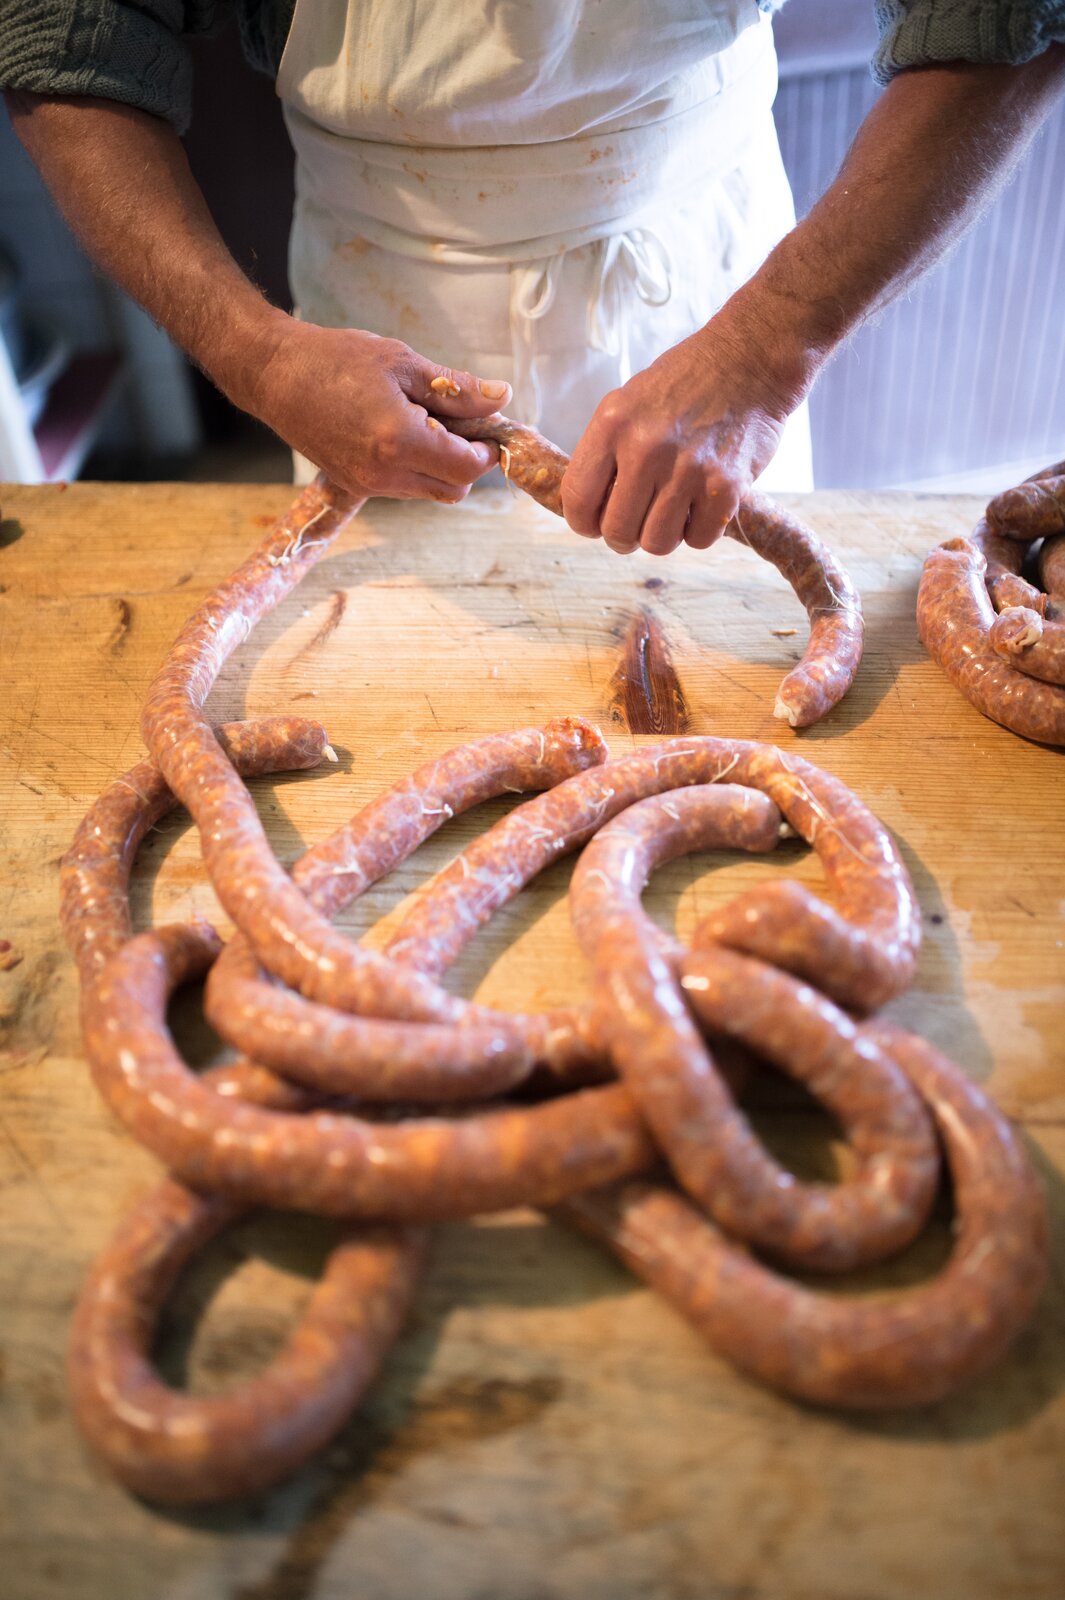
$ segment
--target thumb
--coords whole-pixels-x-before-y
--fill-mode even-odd
[[[431,412],[444,417],[470,418],[488,416],[507,404],[512,396],[511,385],[505,381],[483,378],[462,370],[442,366],[421,357],[412,371],[412,385],[408,393],[410,399],[423,405]]]

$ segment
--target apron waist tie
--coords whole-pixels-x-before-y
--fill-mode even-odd
[[[617,358],[621,386],[632,376],[625,291],[632,289],[648,306],[666,305],[673,293],[673,264],[664,242],[648,227],[638,227],[596,241],[589,248],[593,251],[592,286],[589,292],[586,320],[589,347]],[[542,414],[542,398],[536,365],[535,324],[552,308],[565,252],[558,252],[541,260],[518,264],[511,268],[509,305],[515,392],[525,422],[536,427]]]

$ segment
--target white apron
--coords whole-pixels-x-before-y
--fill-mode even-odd
[[[572,450],[603,396],[702,325],[756,268],[796,219],[771,115],[777,72],[770,25],[753,0],[298,0],[276,83],[298,161],[289,276],[300,316],[321,325],[358,327],[400,339],[431,360],[513,383],[512,413]],[[813,487],[806,407],[793,417],[761,487],[801,490]]]

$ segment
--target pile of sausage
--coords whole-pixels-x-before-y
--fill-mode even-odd
[[[932,551],[925,562],[918,597],[918,631],[927,651],[974,706],[992,720],[1030,739],[1065,746],[1065,462],[1059,462],[991,500],[970,539],[954,538]]]
[[[68,1361],[75,1416],[93,1447],[124,1485],[158,1502],[201,1503],[259,1491],[291,1472],[346,1422],[400,1332],[416,1292],[431,1222],[526,1205],[540,1208],[602,1241],[692,1320],[716,1351],[758,1380],[809,1403],[865,1408],[929,1403],[993,1363],[1029,1318],[1047,1272],[1044,1202],[1013,1130],[959,1069],[928,1044],[870,1014],[911,982],[921,932],[910,879],[888,833],[845,785],[795,755],[761,744],[713,737],[679,737],[612,760],[596,728],[571,718],[459,746],[393,786],[286,871],[274,856],[243,780],[258,773],[309,768],[331,753],[319,724],[289,717],[212,728],[202,707],[225,658],[318,557],[359,505],[320,479],[188,621],[150,689],[142,725],[150,756],[106,791],[85,819],[62,866],[62,918],[81,976],[85,1046],[97,1087],[118,1119],[167,1166],[169,1177],[126,1219],[93,1268],[76,1309]],[[250,1206],[301,1209],[342,1219],[342,1231],[297,1328],[261,1374],[223,1395],[195,1397],[167,1386],[151,1364],[152,1333],[176,1278],[195,1253]],[[542,1015],[508,1015],[452,995],[439,980],[477,930],[547,864],[579,850],[570,893],[573,928],[593,972],[588,1003]],[[827,900],[784,878],[740,896],[705,919],[688,949],[660,930],[641,908],[641,892],[657,865],[688,852],[725,848],[767,853],[788,833],[807,840],[824,865]],[[208,874],[237,931],[225,946],[203,921],[132,934],[127,886],[144,832],[179,800],[196,819]],[[760,1144],[737,1098],[752,1059],[798,1079],[835,1117],[850,1148],[849,1171],[838,1184],[800,1183]],[[531,795],[469,845],[417,900],[382,953],[348,941],[330,920],[456,814],[505,793]],[[847,1296],[788,1273],[838,1275],[897,1253],[924,1228],[940,1179],[945,1157],[956,1215],[952,1255],[930,1282],[893,1293]],[[206,1014],[239,1058],[199,1076],[183,1062],[166,1023],[171,992],[206,977]]]

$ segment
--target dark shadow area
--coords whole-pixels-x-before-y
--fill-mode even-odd
[[[963,1066],[966,1074],[979,1083],[991,1076],[995,1064],[990,1048],[975,1019],[965,1004],[964,964],[961,951],[951,923],[950,908],[935,877],[903,835],[894,829],[892,836],[912,881],[923,919],[936,929],[936,959],[945,969],[948,984],[939,983],[933,991],[958,1003],[951,1006],[948,1034],[929,1039]],[[922,976],[926,976],[931,954],[926,940],[918,957],[917,975],[911,993],[922,988]],[[896,1005],[901,1017],[907,998],[905,994]]]
[[[1065,1381],[1065,1345],[1060,1334],[1065,1321],[1065,1283],[1052,1262],[1049,1283],[1031,1321],[1004,1356],[984,1374],[941,1402],[909,1411],[842,1413],[839,1419],[846,1428],[895,1439],[983,1439],[1009,1432],[1040,1413],[1061,1391]],[[1059,1171],[1030,1140],[1025,1146],[1046,1194],[1051,1219],[1065,1214],[1065,1181]],[[923,1240],[899,1258],[898,1265],[904,1267],[913,1250],[923,1249]],[[936,1217],[935,1233],[942,1238],[943,1222],[941,1211]]]
[[[427,1388],[423,1384],[455,1305],[565,1306],[624,1291],[635,1283],[607,1256],[555,1224],[521,1216],[499,1225],[447,1224],[435,1230],[433,1258],[410,1321],[364,1404],[327,1449],[279,1489],[229,1506],[199,1510],[163,1509],[160,1514],[186,1525],[229,1534],[255,1524],[289,1532],[289,1542],[269,1577],[236,1591],[247,1600],[311,1596],[314,1576],[353,1518],[422,1454],[444,1452],[508,1430],[527,1426],[563,1392],[564,1378],[551,1371],[518,1380],[471,1373]],[[276,1354],[286,1330],[256,1325],[230,1339],[212,1339],[202,1326],[222,1285],[247,1262],[257,1258],[309,1282],[319,1275],[335,1229],[323,1220],[290,1214],[261,1213],[229,1229],[197,1257],[174,1294],[156,1357],[168,1382],[184,1382],[194,1339],[204,1342],[198,1373],[214,1388],[240,1379]]]
[[[521,1380],[464,1378],[437,1386],[403,1409],[369,1408],[357,1432],[351,1430],[335,1444],[291,1522],[288,1543],[266,1577],[237,1586],[232,1600],[312,1600],[319,1575],[330,1555],[362,1511],[387,1494],[393,1481],[423,1454],[451,1450],[531,1424],[560,1396],[562,1385],[555,1375],[544,1373]]]
[[[273,793],[292,783],[320,782],[336,778],[339,773],[350,772],[350,753],[337,749],[338,763],[323,761],[318,767],[294,773],[282,773],[250,779],[247,784],[279,860],[289,866],[306,851],[307,843],[280,806],[272,802]],[[183,807],[177,807],[148,832],[138,851],[136,866],[131,880],[130,899],[134,930],[138,932],[152,925],[151,909],[156,881],[177,841],[195,825]]]
[[[823,720],[799,731],[797,737],[800,744],[814,744],[845,734],[862,725],[896,689],[899,673],[905,667],[928,659],[916,631],[916,598],[921,566],[918,562],[913,573],[898,581],[899,589],[891,592],[891,607],[867,608],[863,656],[853,684],[846,696]]]
[[[167,1009],[167,1024],[179,1055],[189,1068],[197,1072],[219,1064],[226,1059],[235,1059],[235,1052],[229,1049],[208,1022],[203,1012],[203,983],[184,985],[173,996]]]
[[[260,1260],[291,1277],[303,1280],[308,1287],[319,1279],[339,1230],[335,1222],[301,1213],[262,1212],[232,1225],[199,1252],[181,1277],[161,1320],[154,1356],[161,1377],[174,1387],[189,1387],[191,1370],[195,1369],[194,1389],[202,1393],[218,1392],[261,1369],[277,1355],[289,1331],[272,1311],[267,1319],[258,1307],[243,1317],[232,1312],[228,1321],[235,1325],[223,1333],[210,1327],[212,1303],[225,1283],[251,1260]],[[202,1343],[202,1354],[193,1353],[195,1344]],[[293,1324],[299,1317],[294,1309]]]

